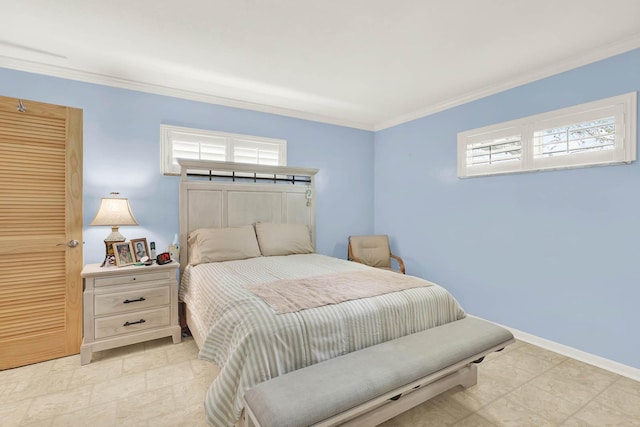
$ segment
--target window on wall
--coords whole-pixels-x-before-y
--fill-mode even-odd
[[[541,170],[629,163],[636,160],[636,145],[637,97],[636,92],[627,94],[503,123],[458,133],[458,177],[468,177]]]
[[[268,138],[253,136],[227,133],[165,125],[161,125],[161,170],[164,175],[180,175],[180,167],[176,159],[181,158],[196,160],[210,160],[280,166],[286,166],[286,140]]]

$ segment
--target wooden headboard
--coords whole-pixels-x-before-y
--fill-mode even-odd
[[[188,257],[187,239],[190,232],[199,228],[213,228],[236,227],[261,222],[284,223],[301,223],[309,226],[314,250],[316,241],[315,222],[315,204],[314,177],[319,169],[258,165],[212,161],[202,161],[178,159],[181,169],[180,196],[180,256],[181,270],[187,265]]]

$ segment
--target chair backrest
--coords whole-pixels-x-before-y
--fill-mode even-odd
[[[387,235],[372,235],[368,236],[349,236],[349,245],[353,256],[360,259],[365,264],[370,266],[388,268],[391,266],[390,255],[391,255],[388,237]]]

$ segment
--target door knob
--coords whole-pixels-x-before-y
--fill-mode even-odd
[[[55,246],[67,246],[71,248],[74,248],[78,246],[79,245],[79,241],[75,240],[71,240],[65,243],[60,243]]]

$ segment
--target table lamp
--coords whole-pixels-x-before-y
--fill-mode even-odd
[[[105,259],[101,266],[112,264],[114,260],[113,242],[123,242],[127,239],[118,231],[118,226],[139,225],[132,212],[127,198],[119,198],[117,192],[111,192],[111,198],[102,198],[100,207],[95,217],[89,225],[94,226],[112,226],[112,232],[104,239],[106,251]]]

